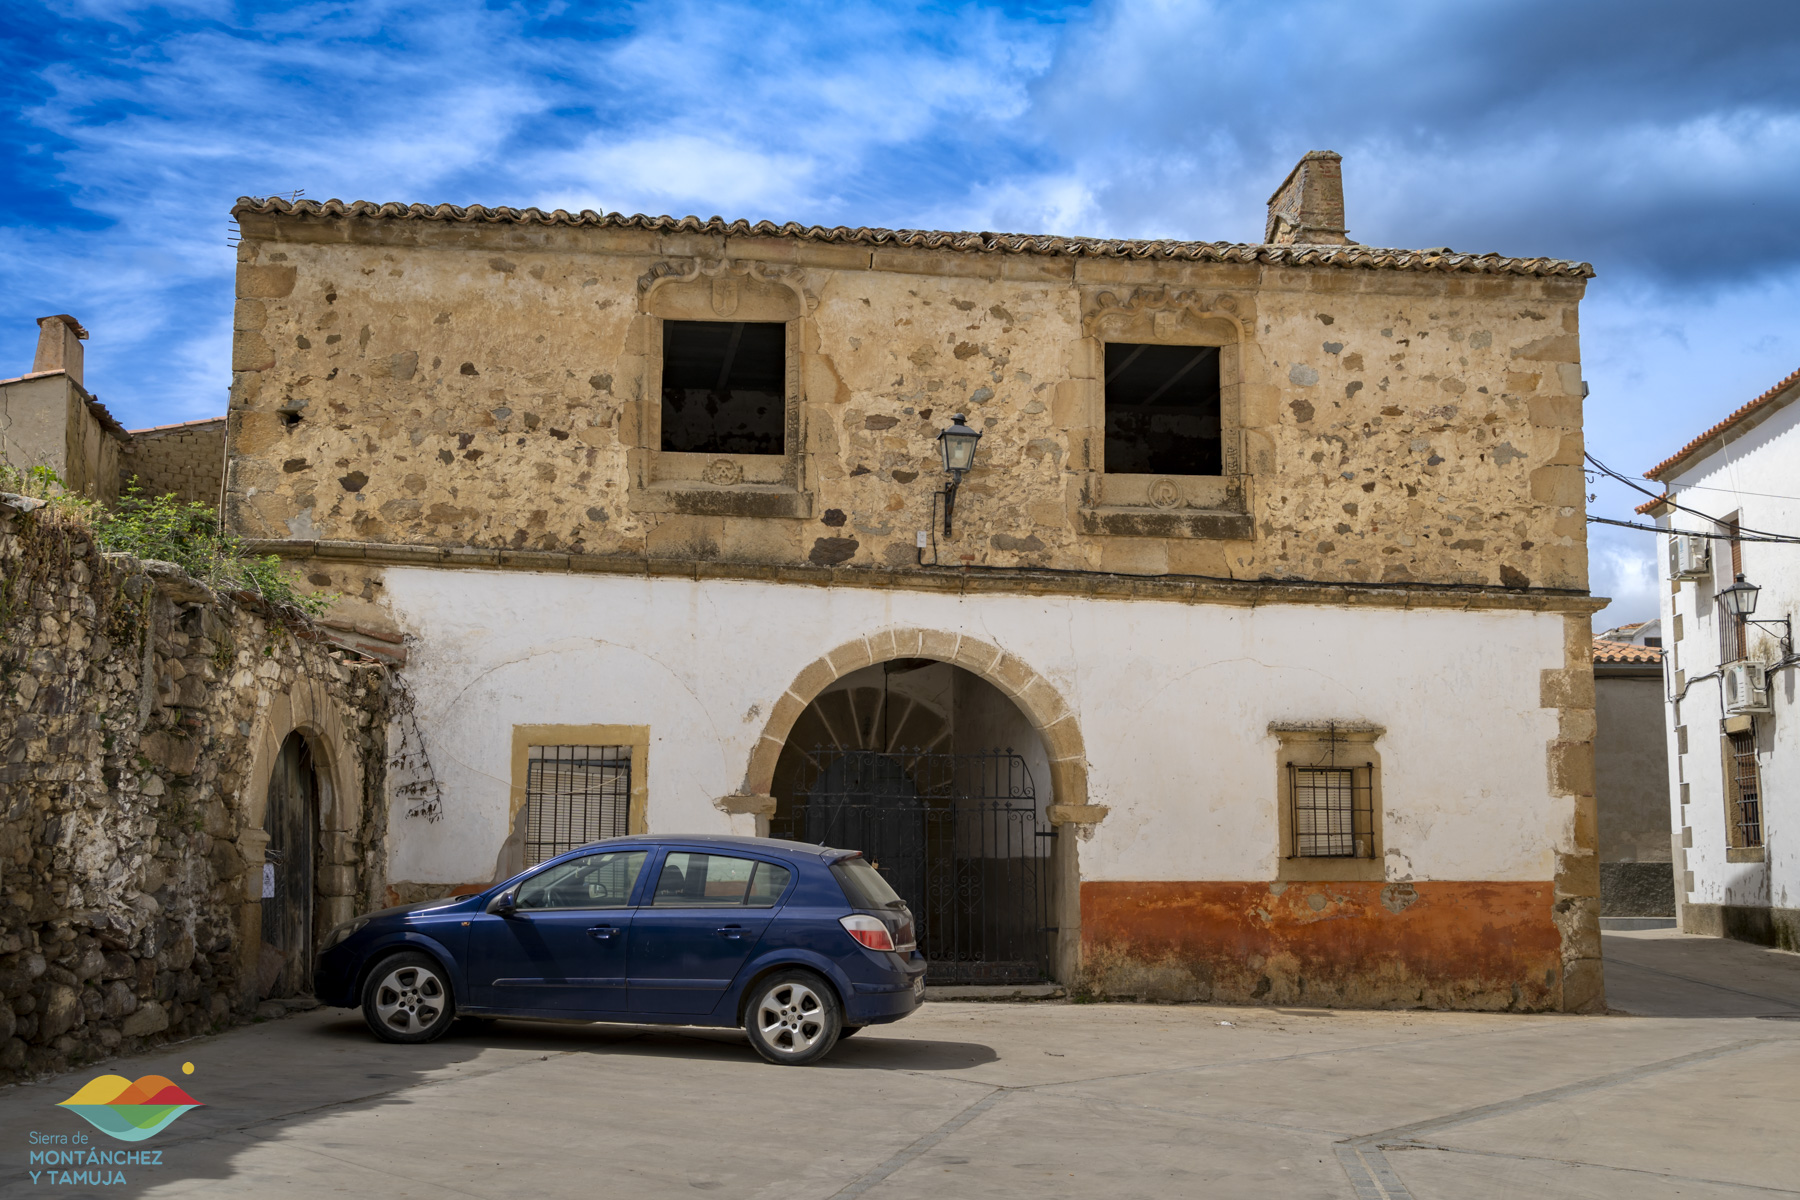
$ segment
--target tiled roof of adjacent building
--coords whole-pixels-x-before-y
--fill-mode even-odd
[[[1658,647],[1644,646],[1595,638],[1594,643],[1593,661],[1597,664],[1661,664],[1664,651]]]
[[[1589,263],[1549,258],[1515,258],[1494,254],[1459,253],[1443,247],[1423,250],[1388,249],[1357,245],[1277,245],[1171,240],[1138,240],[995,233],[810,226],[712,218],[633,215],[524,208],[301,200],[242,198],[232,207],[233,216],[262,215],[611,228],[742,237],[769,237],[828,243],[976,252],[1224,263],[1254,263],[1461,273],[1587,278],[1595,274]]]
[[[1705,449],[1715,440],[1737,425],[1755,415],[1774,409],[1800,395],[1800,370],[1796,370],[1763,393],[1739,408],[1691,441],[1674,455],[1645,472],[1645,477],[1662,482],[1664,475]],[[1653,501],[1638,510],[1654,506]]]
[[[187,421],[144,428],[129,431],[134,436],[164,434],[186,429],[190,429],[223,423],[227,418],[223,415],[212,417],[195,419]]]

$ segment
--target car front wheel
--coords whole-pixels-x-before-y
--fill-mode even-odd
[[[370,975],[364,991],[363,1012],[367,1025],[381,1040],[399,1043],[423,1043],[437,1040],[451,1028],[454,1018],[454,1005],[446,973],[436,961],[426,954],[408,951],[383,960]]]
[[[778,971],[756,984],[745,1010],[744,1028],[753,1047],[768,1061],[784,1065],[806,1065],[818,1061],[834,1047],[842,1029],[842,1012],[835,993],[823,979],[808,970]]]

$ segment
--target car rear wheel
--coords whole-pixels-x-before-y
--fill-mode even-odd
[[[364,990],[363,1012],[367,1026],[382,1040],[399,1043],[426,1043],[442,1037],[451,1027],[454,1020],[454,1004],[446,973],[432,957],[418,952],[404,952],[381,961],[370,975]]]
[[[842,1012],[835,993],[821,977],[807,970],[778,971],[756,984],[745,1010],[744,1028],[753,1047],[768,1061],[784,1065],[806,1065],[817,1061],[833,1048],[842,1030]]]

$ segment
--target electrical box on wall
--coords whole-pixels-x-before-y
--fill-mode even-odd
[[[1749,661],[1737,661],[1723,667],[1724,707],[1727,714],[1738,715],[1765,714],[1772,712],[1769,699],[1766,668],[1760,663]]]
[[[1691,579],[1704,577],[1708,573],[1710,561],[1710,539],[1689,534],[1673,533],[1668,538],[1668,574],[1671,579]]]

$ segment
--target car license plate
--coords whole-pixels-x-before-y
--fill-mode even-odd
[[[925,986],[924,978],[922,975],[913,981],[912,987],[915,997],[922,997]]]

